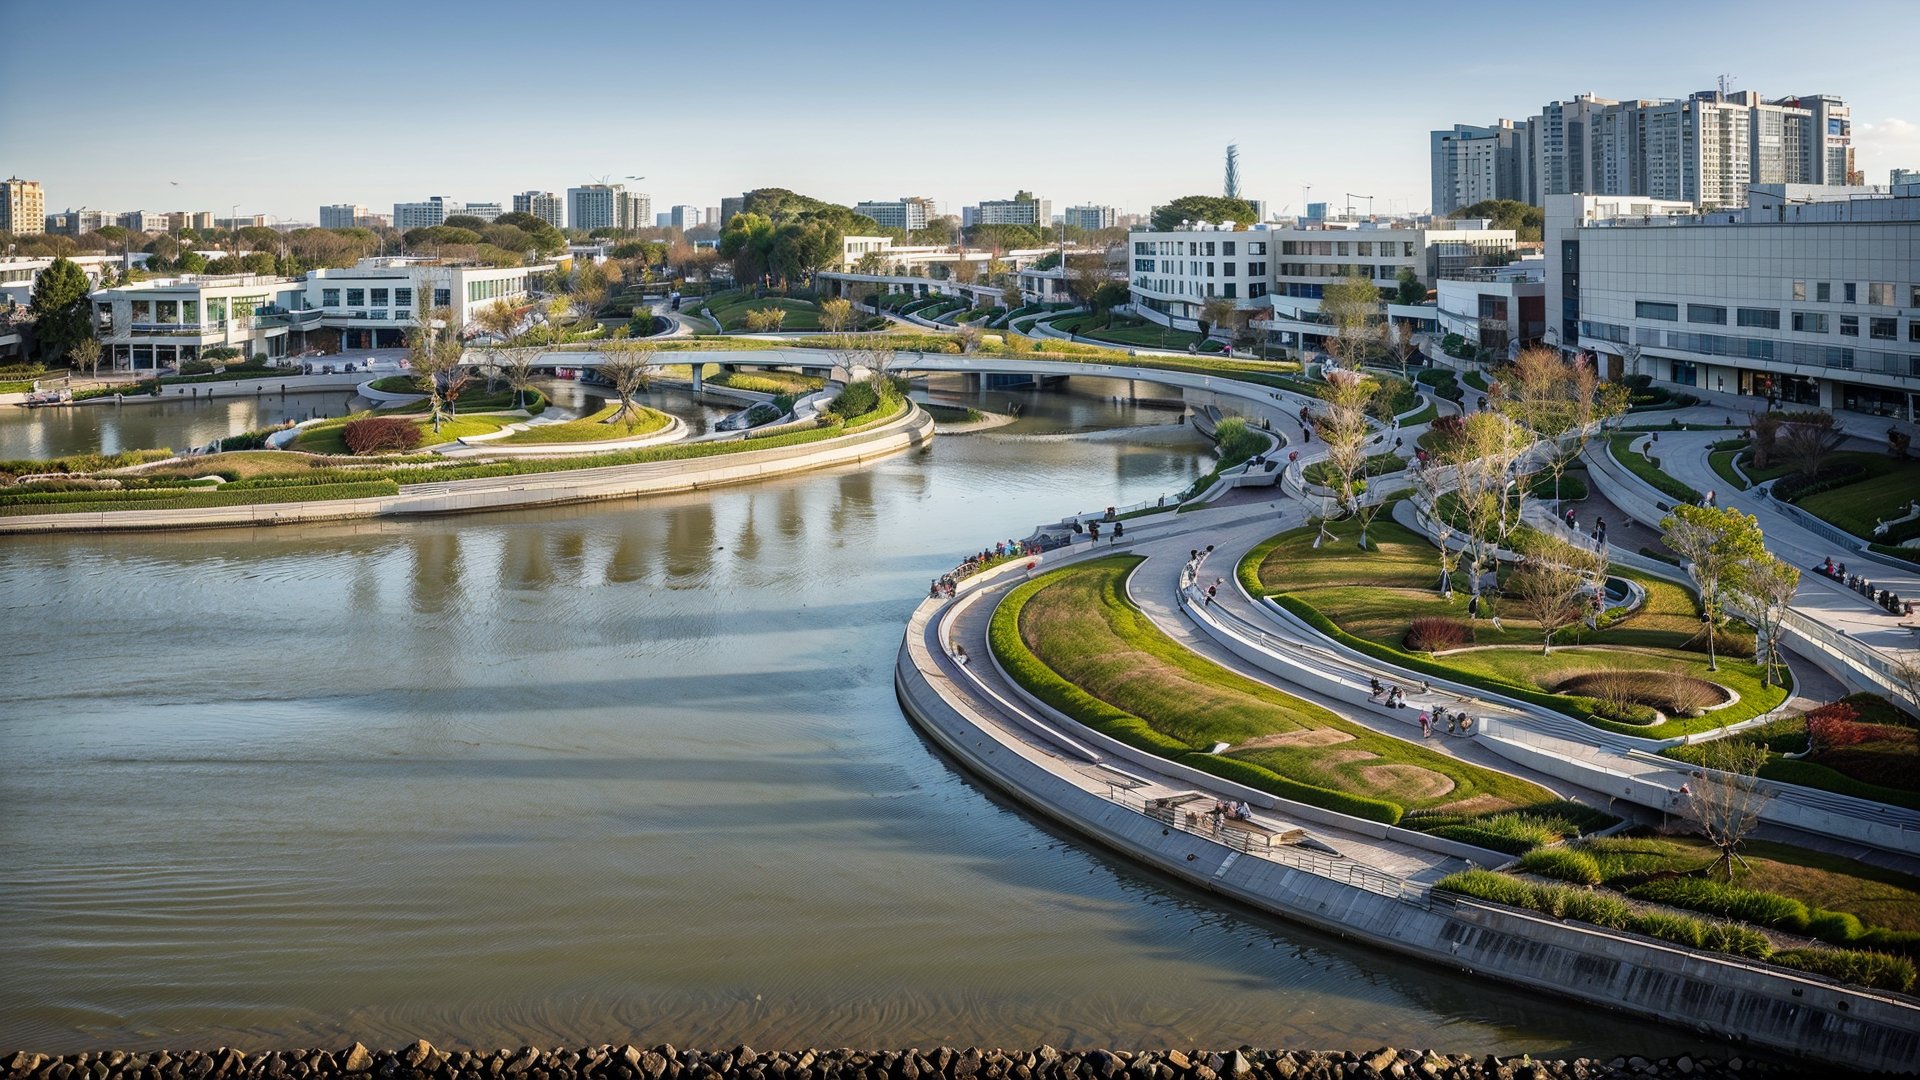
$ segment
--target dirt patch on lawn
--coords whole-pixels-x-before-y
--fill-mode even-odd
[[[1365,767],[1360,770],[1361,776],[1377,790],[1402,801],[1416,801],[1437,798],[1453,790],[1456,785],[1451,778],[1422,766],[1400,763],[1393,763]]]
[[[1353,735],[1330,728],[1309,728],[1286,732],[1260,736],[1230,748],[1228,753],[1276,747],[1307,746],[1323,746],[1352,741]]]

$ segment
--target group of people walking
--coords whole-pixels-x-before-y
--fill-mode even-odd
[[[1903,600],[1898,594],[1886,589],[1876,590],[1872,582],[1860,575],[1848,574],[1845,563],[1837,563],[1829,556],[1819,569],[1822,574],[1864,596],[1891,614],[1909,617],[1914,614],[1915,606],[1913,600]]]

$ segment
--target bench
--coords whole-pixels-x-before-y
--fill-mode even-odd
[[[1250,821],[1228,818],[1221,821],[1222,832],[1240,832],[1250,847],[1270,847],[1276,844],[1296,844],[1305,838],[1305,830],[1298,827],[1275,829]]]

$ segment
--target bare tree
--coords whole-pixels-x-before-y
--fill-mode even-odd
[[[497,342],[504,343],[512,339],[520,320],[519,312],[513,305],[501,298],[475,312],[474,323],[477,328],[493,337]]]
[[[1720,855],[1708,869],[1710,875],[1717,871],[1730,880],[1736,861],[1744,870],[1748,865],[1738,852],[1745,838],[1760,821],[1761,814],[1772,796],[1771,789],[1756,775],[1771,753],[1765,745],[1727,737],[1699,744],[1702,769],[1682,786],[1682,806],[1686,815],[1702,835],[1716,848]]]
[[[1717,670],[1716,633],[1730,585],[1738,580],[1744,568],[1768,556],[1757,519],[1732,508],[1701,507],[1682,504],[1661,522],[1663,543],[1685,561],[1687,572],[1698,589],[1708,647],[1708,670]]]
[[[1330,373],[1318,392],[1325,408],[1314,417],[1315,430],[1327,447],[1327,463],[1334,482],[1330,485],[1341,511],[1355,510],[1357,495],[1356,484],[1364,469],[1368,428],[1365,409],[1374,400],[1378,387],[1373,379],[1351,371],[1342,370]],[[1358,546],[1366,548],[1364,524]],[[1322,538],[1326,534],[1323,513]]]
[[[1619,343],[1619,351],[1623,362],[1624,374],[1631,378],[1639,375],[1640,362],[1643,352],[1641,345],[1630,342]]]
[[[102,346],[96,338],[89,336],[76,341],[70,348],[67,355],[72,367],[76,369],[87,369],[91,377],[96,377],[102,353]]]
[[[1407,375],[1412,358],[1419,353],[1419,344],[1413,322],[1403,322],[1397,325],[1391,324],[1383,326],[1383,343],[1388,356],[1393,360],[1398,374],[1404,379]]]
[[[1844,442],[1846,435],[1831,413],[1813,412],[1796,415],[1780,427],[1777,445],[1780,452],[1793,463],[1797,472],[1804,477],[1816,476],[1834,451]]]
[[[420,389],[428,395],[433,431],[438,433],[467,378],[458,371],[465,349],[448,308],[426,308],[420,313],[419,324],[408,334],[408,359]]]
[[[1414,470],[1416,489],[1431,522],[1442,572],[1436,584],[1436,591],[1450,600],[1452,592],[1452,577],[1459,565],[1460,553],[1452,547],[1452,541],[1457,532],[1451,515],[1441,512],[1441,499],[1454,482],[1452,468],[1441,461],[1437,456]]]
[[[504,379],[516,393],[515,408],[525,408],[525,394],[532,387],[537,350],[526,347],[508,347],[498,351],[498,365]]]
[[[1531,534],[1523,550],[1526,559],[1507,582],[1506,591],[1515,597],[1524,611],[1539,625],[1542,635],[1542,654],[1550,654],[1553,635],[1561,629],[1573,625],[1582,619],[1591,578],[1602,561],[1593,551],[1553,536],[1537,532]]]
[[[646,391],[657,366],[657,352],[649,342],[636,339],[620,339],[605,342],[601,349],[603,359],[598,370],[612,385],[621,405],[610,422],[624,421],[630,430],[640,418],[640,410],[633,400],[635,394]]]

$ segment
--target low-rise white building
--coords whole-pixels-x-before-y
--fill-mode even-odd
[[[507,268],[447,265],[416,259],[375,257],[350,268],[315,270],[300,279],[249,275],[191,275],[138,282],[93,293],[97,333],[115,367],[126,371],[165,368],[197,357],[206,349],[230,345],[245,355],[278,358],[303,352],[316,332],[329,331],[343,351],[403,347],[409,330],[418,325],[421,308],[446,309],[454,325],[470,326],[481,308],[500,300],[514,303],[526,300],[551,265]]]
[[[1545,259],[1532,255],[1501,267],[1485,267],[1441,277],[1436,286],[1436,332],[1443,337],[1458,334],[1472,350],[1485,350],[1497,359],[1505,360],[1519,349],[1539,344],[1545,333]]]
[[[1647,374],[1658,382],[1779,402],[1914,418],[1920,401],[1920,194],[1896,195],[1883,188],[1755,184],[1744,209],[1699,214],[1661,213],[1659,207],[1597,206],[1594,196],[1553,196],[1547,202],[1548,307],[1562,322],[1561,344],[1599,353],[1609,374]]]

